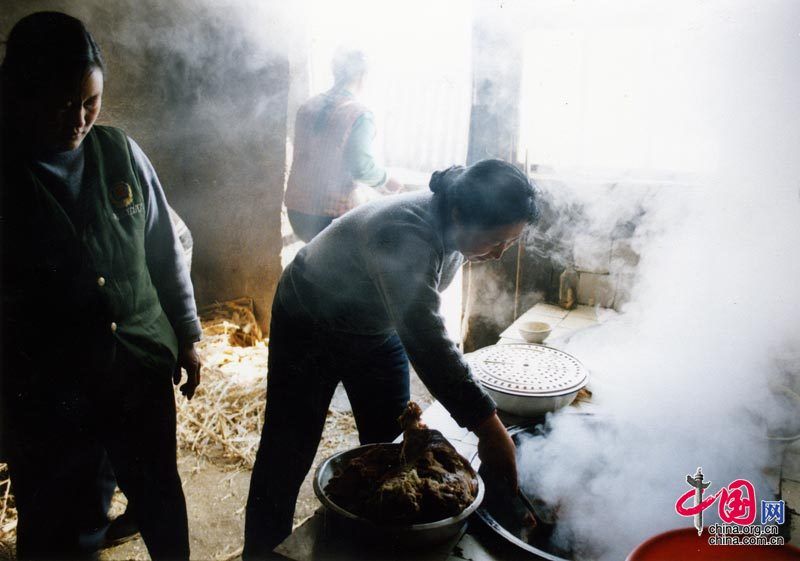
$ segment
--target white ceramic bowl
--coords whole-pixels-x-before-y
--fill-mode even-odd
[[[552,330],[552,326],[548,323],[536,321],[529,322],[525,322],[519,325],[518,330],[525,341],[532,343],[541,343],[548,337]]]

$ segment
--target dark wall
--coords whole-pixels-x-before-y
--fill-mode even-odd
[[[254,297],[260,322],[268,326],[270,301],[280,272],[280,213],[286,166],[286,108],[289,84],[287,22],[274,3],[250,2],[119,0],[72,2],[39,0],[22,2],[0,1],[0,33],[4,38],[18,18],[38,10],[61,10],[84,20],[100,44],[108,65],[104,105],[99,122],[121,127],[142,146],[154,164],[170,201],[194,234],[193,280],[199,305],[242,296]]]

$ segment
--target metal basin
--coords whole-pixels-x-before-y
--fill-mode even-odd
[[[458,515],[433,522],[417,524],[378,523],[348,511],[335,503],[324,490],[331,478],[343,469],[350,460],[359,456],[374,446],[401,447],[399,443],[392,444],[369,444],[335,454],[320,464],[316,471],[313,486],[316,495],[331,515],[331,521],[339,526],[340,531],[352,533],[357,540],[383,544],[388,547],[416,548],[430,546],[442,543],[459,535],[464,528],[468,517],[478,509],[484,497],[484,484],[480,476],[475,472],[478,490],[475,500]]]

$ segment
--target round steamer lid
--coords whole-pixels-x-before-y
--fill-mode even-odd
[[[514,394],[535,396],[563,394],[578,390],[588,382],[588,371],[577,359],[566,353],[543,345],[527,344],[500,344],[483,348],[473,353],[468,357],[474,373],[484,386],[497,391]]]

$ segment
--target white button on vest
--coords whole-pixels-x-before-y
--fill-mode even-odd
[[[110,325],[110,326],[112,333],[117,331],[117,324],[114,322],[113,321]]]
[[[99,287],[103,287],[104,286],[106,282],[104,278],[105,277],[100,276],[97,280],[97,283]]]

